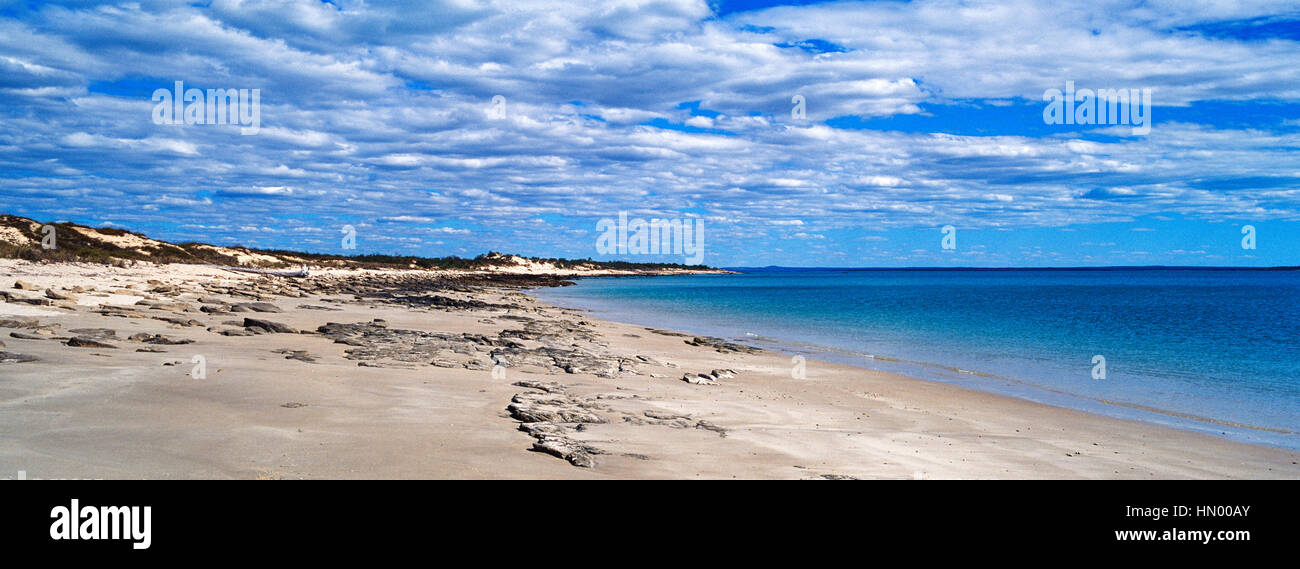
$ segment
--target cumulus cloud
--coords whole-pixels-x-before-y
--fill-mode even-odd
[[[1240,38],[1207,32],[1207,24],[1296,17],[1290,5],[1115,1],[1078,5],[920,0],[908,3],[833,2],[716,15],[703,0],[625,1],[602,3],[433,1],[416,3],[217,0],[205,6],[166,2],[112,3],[59,2],[9,10],[0,20],[0,188],[9,213],[87,219],[113,211],[114,222],[177,232],[163,237],[322,249],[344,223],[395,252],[434,254],[492,249],[583,257],[594,254],[588,235],[596,219],[631,210],[664,217],[698,215],[708,219],[710,246],[725,254],[761,239],[814,241],[831,250],[904,240],[860,238],[864,231],[958,224],[964,227],[1055,227],[1168,213],[1208,220],[1237,216],[1298,220],[1295,120],[1272,118],[1252,124],[1159,118],[1166,108],[1259,99],[1294,110],[1300,99],[1300,45],[1286,38]],[[1041,129],[1041,93],[1069,81],[1100,87],[1152,88],[1157,106],[1151,134],[1131,137],[1125,127],[1066,130]],[[260,88],[262,128],[252,137],[229,125],[153,125],[151,93],[176,81],[198,88]],[[926,119],[939,108],[1028,113],[1019,130],[987,132],[870,121]],[[795,94],[807,101],[802,118],[791,113]],[[242,227],[283,229],[244,233]]]

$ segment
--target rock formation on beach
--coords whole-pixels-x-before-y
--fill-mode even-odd
[[[122,274],[155,273],[160,264],[177,263],[210,276],[199,278],[112,278],[108,283],[57,284],[24,277],[0,285],[0,301],[33,307],[39,315],[0,319],[12,339],[24,342],[56,341],[97,358],[113,359],[124,350],[137,354],[165,353],[179,346],[201,352],[211,334],[257,350],[263,336],[319,337],[340,346],[338,355],[362,368],[458,370],[492,380],[508,371],[514,385],[524,388],[500,406],[534,441],[531,450],[554,455],[582,468],[596,468],[601,445],[581,439],[587,425],[617,423],[726,431],[705,421],[637,407],[638,400],[609,394],[596,397],[572,395],[560,381],[518,380],[521,376],[615,380],[621,378],[670,378],[673,365],[641,354],[614,349],[583,319],[543,314],[532,301],[517,292],[527,287],[568,285],[574,276],[675,274],[712,271],[701,267],[529,259],[493,253],[469,260],[450,258],[425,260],[297,254],[188,243],[177,245],[120,230],[56,224],[59,249],[40,248],[38,221],[0,215],[0,256],[28,259],[39,266],[105,264]],[[330,314],[345,311],[345,305],[393,307],[418,312],[480,313],[496,329],[488,333],[405,328],[377,319],[366,321],[333,321]],[[332,358],[305,346],[265,350],[280,358],[306,365],[328,363]],[[721,352],[749,353],[750,348],[712,338],[695,338],[687,344]],[[14,351],[0,352],[0,366],[41,365],[42,357]],[[76,314],[98,319],[95,326],[63,330],[54,314]],[[287,273],[238,271],[238,267],[274,268],[308,266],[313,270]],[[162,366],[186,369],[184,360],[164,359]],[[706,371],[699,375],[715,385],[721,376]],[[300,328],[302,314],[319,323]]]

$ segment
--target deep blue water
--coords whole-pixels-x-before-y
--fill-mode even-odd
[[[740,275],[581,279],[576,286],[533,291],[542,299],[559,305],[589,309],[608,319],[708,334],[874,369],[883,369],[1115,416],[1188,428],[1255,442],[1300,449],[1300,271],[1163,269],[963,271],[959,270],[747,269]],[[1105,357],[1106,379],[1092,378],[1095,355]]]

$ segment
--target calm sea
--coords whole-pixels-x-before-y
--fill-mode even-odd
[[[588,310],[608,319],[711,335],[867,368],[887,370],[1114,416],[1164,424],[1289,448],[1300,448],[1300,271],[1157,269],[998,270],[743,269],[736,275],[583,279],[575,286],[534,291],[543,301]],[[1105,379],[1093,378],[1100,370],[1095,355],[1105,358]]]

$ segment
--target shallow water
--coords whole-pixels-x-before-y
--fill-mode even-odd
[[[1008,270],[1004,271],[928,270],[747,269],[742,274],[668,277],[582,279],[576,286],[533,291],[542,299],[559,305],[588,309],[608,319],[708,334],[869,368],[889,370],[1108,415],[1182,427],[1254,442],[1300,449],[1300,271],[1171,269]],[[1105,358],[1105,379],[1094,379],[1094,356]]]

